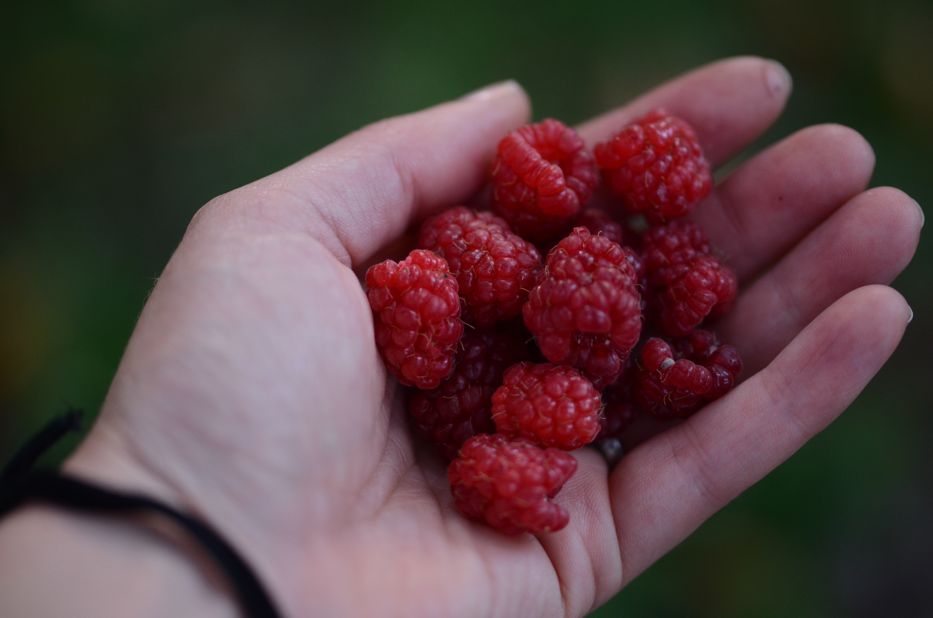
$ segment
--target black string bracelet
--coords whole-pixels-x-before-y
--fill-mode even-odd
[[[53,470],[33,470],[39,458],[68,433],[79,431],[81,427],[81,412],[69,409],[64,415],[54,418],[40,431],[23,445],[0,472],[0,518],[26,502],[36,501],[86,513],[121,515],[141,512],[157,514],[185,530],[211,557],[228,580],[241,605],[245,616],[260,618],[277,618],[281,616],[272,599],[252,569],[240,554],[210,525],[145,495],[108,489]]]

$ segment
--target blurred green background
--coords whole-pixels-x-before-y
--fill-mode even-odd
[[[874,183],[899,185],[923,204],[933,204],[933,4],[929,0],[874,2],[779,0],[748,2],[469,3],[468,9],[435,3],[281,3],[84,0],[77,2],[17,3],[5,6],[0,47],[4,61],[0,123],[0,459],[45,418],[70,403],[93,411],[99,406],[141,306],[194,211],[211,197],[275,170],[368,122],[451,98],[491,81],[514,76],[531,92],[537,117],[552,116],[574,122],[619,103],[675,73],[724,56],[749,53],[775,57],[790,67],[796,90],[785,116],[757,147],[808,124],[835,120],[855,127],[875,145],[878,161]],[[905,341],[890,363],[845,416],[792,460],[725,510],[596,615],[601,616],[933,616],[933,416],[930,355],[933,255],[922,243],[918,257],[896,284],[916,311]]]

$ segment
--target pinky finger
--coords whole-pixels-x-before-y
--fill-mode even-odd
[[[694,531],[701,523],[780,464],[845,410],[893,353],[912,314],[904,299],[892,289],[881,285],[859,288],[842,297],[811,322],[768,366],[741,384],[737,389],[678,426],[647,441],[622,460],[609,480],[622,555],[625,581],[629,581]]]

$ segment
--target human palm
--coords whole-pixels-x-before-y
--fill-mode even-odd
[[[866,189],[874,159],[862,137],[843,127],[817,126],[797,133],[737,167],[695,213],[744,284],[740,300],[718,329],[746,358],[746,379],[735,391],[674,428],[648,433],[611,473],[595,450],[577,451],[579,470],[556,498],[572,515],[566,530],[540,536],[507,537],[461,518],[453,509],[441,460],[410,438],[400,388],[388,378],[374,346],[371,315],[358,278],[362,269],[425,214],[469,199],[478,192],[497,139],[528,119],[528,102],[519,88],[506,84],[460,100],[365,128],[278,173],[216,199],[199,212],[145,307],[94,432],[68,465],[79,472],[163,495],[215,524],[253,562],[283,608],[293,615],[513,616],[580,615],[601,604],[740,492],[775,467],[846,408],[895,348],[909,319],[909,308],[887,284],[910,261],[923,217],[911,198],[894,189]],[[590,146],[645,110],[661,106],[693,123],[713,164],[722,164],[770,125],[782,108],[790,87],[780,66],[744,57],[709,65],[579,128]]]

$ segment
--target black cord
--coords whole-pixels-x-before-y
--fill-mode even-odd
[[[121,515],[136,512],[155,513],[171,521],[189,533],[213,559],[228,579],[247,617],[278,618],[280,614],[270,596],[250,566],[222,536],[208,524],[145,495],[108,489],[74,477],[50,470],[37,471],[32,469],[42,454],[68,433],[81,430],[81,415],[79,411],[71,410],[52,420],[39,432],[23,445],[0,472],[0,518],[27,501],[38,501],[82,512]]]
[[[39,458],[67,434],[73,432],[79,432],[82,428],[82,414],[80,410],[69,408],[65,413],[51,420],[36,434],[29,439],[13,456],[0,473],[0,488],[4,488],[20,479],[35,465]]]

